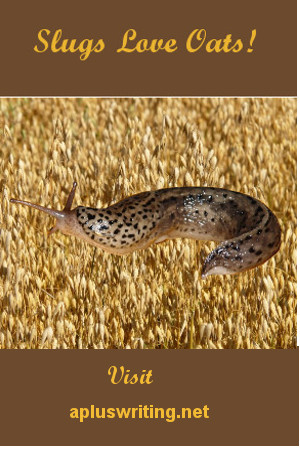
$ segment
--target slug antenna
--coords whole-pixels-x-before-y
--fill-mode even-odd
[[[14,203],[20,204],[34,208],[40,211],[50,215],[55,218],[58,219],[64,219],[66,216],[71,210],[71,208],[75,194],[76,188],[78,183],[74,181],[72,189],[69,195],[64,209],[61,211],[54,209],[45,207],[26,201],[12,198],[9,202]],[[50,235],[59,229],[57,222],[48,232],[49,236]]]
[[[75,181],[74,180],[72,189],[68,197],[65,207],[63,211],[70,211],[71,209],[72,204],[74,199],[75,193],[77,186],[77,182]]]

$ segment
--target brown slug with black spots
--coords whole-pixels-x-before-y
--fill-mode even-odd
[[[255,267],[265,262],[280,249],[281,231],[277,218],[267,206],[250,196],[229,190],[211,187],[177,187],[139,193],[103,209],[79,206],[71,210],[77,184],[75,181],[65,207],[62,211],[52,209],[21,200],[11,199],[11,203],[18,203],[35,208],[56,218],[56,225],[50,230],[50,234],[58,230],[69,235],[74,235],[110,253],[121,255],[146,248],[151,245],[173,238],[188,238],[203,240],[221,241],[220,245],[207,256],[202,269],[202,278],[212,275],[238,273]]]

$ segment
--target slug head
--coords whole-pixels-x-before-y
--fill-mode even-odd
[[[61,211],[45,207],[26,201],[12,198],[10,201],[12,203],[17,203],[34,208],[45,213],[50,215],[56,219],[56,223],[48,232],[49,236],[53,233],[58,230],[62,231],[65,234],[74,234],[73,231],[74,225],[76,228],[76,214],[73,212],[76,210],[71,210],[71,208],[75,194],[77,183],[74,181],[72,189],[69,195],[65,206],[63,210]]]

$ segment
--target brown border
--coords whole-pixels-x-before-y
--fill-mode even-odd
[[[1,428],[0,445],[200,445],[298,445],[298,364],[299,354],[298,350],[150,350],[1,350],[0,355],[0,383],[1,387],[0,420]],[[172,423],[161,420],[86,420],[83,424],[69,418],[69,409],[75,407],[87,407],[93,404],[99,407],[134,407],[147,404],[162,407],[203,407],[206,403],[210,409],[210,419],[178,420]],[[139,374],[143,369],[152,370],[154,383],[148,385],[137,385],[112,384],[107,374],[110,365],[122,366]]]
[[[124,2],[119,0],[109,1],[90,0],[83,5],[81,0],[50,1],[28,0],[24,2],[12,0],[1,5],[2,26],[0,30],[1,44],[1,95],[12,96],[162,96],[296,96],[296,6],[296,0],[285,2],[281,0],[208,0],[191,0],[187,3],[180,0],[153,0],[149,1],[131,0]],[[80,61],[78,53],[37,53],[32,50],[38,42],[37,35],[42,28],[49,29],[53,35],[55,30],[63,29],[63,38],[75,38],[80,41],[85,38],[104,39],[107,47],[100,53],[94,53],[85,61]],[[192,30],[202,28],[207,29],[207,39],[222,39],[230,33],[234,42],[241,37],[244,43],[243,51],[236,53],[208,53],[201,48],[200,52],[188,53],[185,48],[186,39]],[[129,28],[135,28],[139,38],[177,39],[178,51],[171,53],[116,53],[121,44],[123,35]],[[253,28],[257,30],[252,53],[246,52]]]

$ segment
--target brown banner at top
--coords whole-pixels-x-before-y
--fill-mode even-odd
[[[285,2],[281,0],[227,0],[191,1],[173,0],[152,0],[105,1],[91,0],[85,3],[75,0],[62,2],[55,0],[41,2],[37,0],[18,1],[12,0],[1,5],[1,55],[0,96],[157,96],[296,96],[296,0]]]

